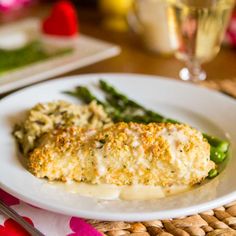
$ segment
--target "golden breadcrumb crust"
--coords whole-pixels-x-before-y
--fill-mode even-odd
[[[29,170],[35,175],[40,178],[47,178],[50,180],[59,180],[66,181],[71,180],[95,184],[105,183],[108,184],[125,185],[138,184],[162,186],[183,185],[192,185],[198,183],[206,177],[215,164],[210,159],[210,146],[199,131],[183,124],[158,123],[142,124],[120,122],[105,128],[95,129],[78,127],[74,126],[67,128],[58,129],[42,137],[39,146],[29,155],[28,166]]]

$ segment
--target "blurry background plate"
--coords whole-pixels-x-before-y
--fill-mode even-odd
[[[70,40],[43,37],[42,41],[46,44],[55,46],[59,48],[73,46],[72,52],[62,55],[46,59],[12,70],[0,74],[0,94],[36,82],[71,71],[72,70],[83,67],[88,65],[119,54],[120,50],[118,46],[96,39],[84,35],[80,35]],[[40,20],[35,18],[31,18],[26,20],[25,20],[1,27],[0,32],[0,39],[9,35],[18,36],[15,32],[27,32],[31,35],[40,35]],[[18,37],[20,41],[22,37]]]
[[[19,198],[36,206],[60,213],[94,219],[108,220],[140,221],[185,216],[221,206],[236,199],[236,128],[235,124],[236,110],[236,101],[217,92],[186,83],[159,77],[133,74],[90,74],[49,81],[23,89],[4,98],[0,102],[0,148],[1,152],[0,161],[0,187]],[[223,138],[229,138],[231,145],[230,149],[231,155],[225,168],[217,177],[206,183],[184,193],[160,199],[145,201],[100,200],[90,197],[85,197],[67,191],[61,186],[50,184],[46,181],[35,177],[27,171],[19,160],[17,147],[11,133],[15,123],[19,121],[23,112],[40,102],[54,101],[59,99],[79,103],[77,99],[62,93],[62,91],[70,90],[79,85],[85,85],[102,99],[102,94],[97,88],[98,80],[102,78],[118,89],[145,106],[167,116],[187,123],[207,133]]]

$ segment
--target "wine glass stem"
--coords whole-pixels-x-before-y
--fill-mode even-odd
[[[193,61],[188,61],[186,64],[187,67],[183,68],[180,72],[180,78],[183,80],[187,80],[195,82],[204,80],[206,79],[206,75],[205,71],[203,71],[199,62]]]

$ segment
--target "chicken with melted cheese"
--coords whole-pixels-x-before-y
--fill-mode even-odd
[[[141,124],[120,122],[105,128],[95,129],[76,127],[71,127],[57,130],[47,134],[41,138],[39,146],[29,155],[28,166],[30,171],[39,178],[47,178],[50,180],[75,181],[96,184],[135,185],[137,184],[159,186],[164,186],[181,185],[190,186],[200,182],[208,175],[208,172],[216,166],[210,159],[210,146],[199,131],[186,125],[180,124],[159,123]]]

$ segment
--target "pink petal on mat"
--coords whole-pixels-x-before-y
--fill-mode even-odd
[[[69,234],[68,236],[102,236],[102,234],[100,233],[94,228],[89,224],[82,219],[76,217],[72,217],[70,220],[70,227],[71,229],[74,233]]]
[[[0,190],[0,199],[6,204],[10,206],[12,205],[16,205],[20,203],[20,201],[16,198],[6,192],[1,189]]]

